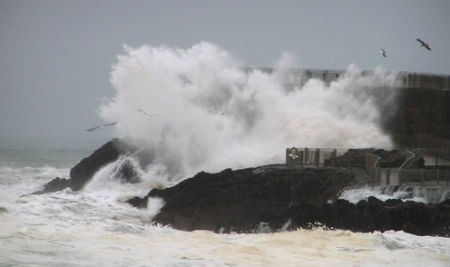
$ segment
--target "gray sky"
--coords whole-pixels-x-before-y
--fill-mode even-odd
[[[354,63],[363,69],[372,69],[377,66],[393,70],[450,74],[450,0],[405,0],[365,1],[361,0],[297,1],[93,1],[34,1],[0,0],[0,147],[18,143],[34,144],[38,142],[60,146],[97,146],[109,139],[108,130],[88,133],[83,130],[101,122],[96,113],[101,97],[112,97],[113,91],[108,79],[111,66],[116,60],[116,55],[123,52],[123,43],[134,47],[145,45],[159,46],[163,44],[176,47],[187,48],[201,41],[212,42],[227,50],[247,66],[272,66],[283,51],[289,51],[296,55],[302,67],[340,69]],[[417,36],[429,42],[432,48],[431,52],[418,48]],[[383,59],[378,52],[383,47],[389,56]]]

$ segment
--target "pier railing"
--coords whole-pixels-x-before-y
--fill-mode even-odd
[[[450,186],[450,162],[435,156],[427,156],[426,152],[421,154],[411,151],[428,151],[424,149],[413,149],[407,150],[408,156],[402,164],[397,168],[385,168],[379,166],[380,157],[374,154],[374,148],[364,149],[343,149],[321,148],[299,148],[294,147],[286,149],[286,165],[291,166],[340,167],[364,169],[368,173],[369,182],[372,186],[381,185],[392,185],[415,184],[424,186],[429,185]],[[437,151],[433,149],[434,155],[439,155],[448,151]],[[420,163],[420,161],[429,161],[425,162]]]
[[[450,75],[446,75],[427,73],[401,72],[394,72],[396,75],[397,80],[396,87],[407,88],[435,89],[444,90],[450,90]],[[345,70],[327,69],[297,69],[290,69],[284,72],[290,75],[288,80],[291,85],[300,86],[310,79],[319,79],[326,83],[329,83],[337,80],[342,77],[346,72]],[[265,73],[272,73],[277,70],[273,68],[263,67],[245,67],[241,69],[248,74],[254,71],[259,71]],[[361,75],[364,76],[373,74],[373,71],[365,70],[361,70]]]

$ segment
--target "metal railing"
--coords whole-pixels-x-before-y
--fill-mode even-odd
[[[450,186],[450,163],[437,158],[435,160],[436,164],[427,169],[423,167],[414,169],[414,164],[416,159],[420,159],[424,155],[414,153],[408,149],[408,156],[399,168],[385,168],[379,167],[380,157],[374,154],[375,149],[343,149],[321,148],[299,148],[294,147],[286,149],[286,165],[290,166],[341,167],[364,169],[368,174],[369,178],[369,182],[372,186],[385,185],[417,184],[422,186],[429,185],[441,185]],[[444,165],[439,165],[436,163],[444,163]]]
[[[396,74],[397,82],[395,87],[408,88],[439,89],[440,90],[450,90],[450,75],[435,74],[429,73],[399,72],[391,72]],[[308,79],[318,79],[328,83],[335,81],[342,77],[346,72],[345,70],[327,69],[300,69],[296,68],[286,71],[287,74],[291,74],[290,82],[294,85],[303,85]],[[250,73],[254,71],[259,71],[265,73],[272,73],[276,71],[276,69],[267,67],[243,67],[242,70],[247,73]],[[375,71],[363,70],[361,72],[361,76],[371,75]]]

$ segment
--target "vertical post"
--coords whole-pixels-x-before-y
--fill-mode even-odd
[[[305,165],[308,165],[309,155],[309,149],[307,148],[305,148],[304,153],[305,151],[304,156],[304,161]]]
[[[300,166],[303,166],[304,160],[304,153],[303,151],[299,151],[299,154],[298,152]]]
[[[290,150],[289,148],[286,148],[286,165],[290,165],[290,158],[289,154]]]
[[[337,150],[335,149],[334,148],[331,154],[331,166],[334,167],[335,167],[336,163],[336,158]]]
[[[365,154],[365,167],[366,171],[370,170],[370,159],[369,154]]]
[[[371,184],[372,188],[374,185],[374,175],[375,177],[374,172],[374,167],[371,167],[369,170],[369,172]]]
[[[314,165],[317,167],[319,167],[320,163],[320,149],[316,149],[314,155]]]

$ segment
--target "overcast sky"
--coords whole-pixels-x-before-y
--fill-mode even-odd
[[[108,140],[108,130],[89,133],[83,130],[102,122],[96,113],[101,98],[112,96],[113,90],[109,82],[109,74],[112,64],[116,62],[116,55],[122,53],[124,44],[136,47],[143,45],[159,46],[163,44],[174,47],[187,48],[201,41],[207,41],[218,45],[228,51],[247,66],[272,66],[283,51],[288,51],[296,55],[302,67],[340,69],[354,63],[363,69],[372,69],[377,66],[393,70],[450,74],[450,0],[407,0],[365,1],[361,0],[299,1],[121,1],[34,1],[0,0],[0,147],[16,143],[52,142],[62,146],[75,146],[81,144],[97,146]],[[418,47],[417,36],[429,42],[432,49],[431,53]],[[379,48],[385,48],[388,58],[380,57]]]

